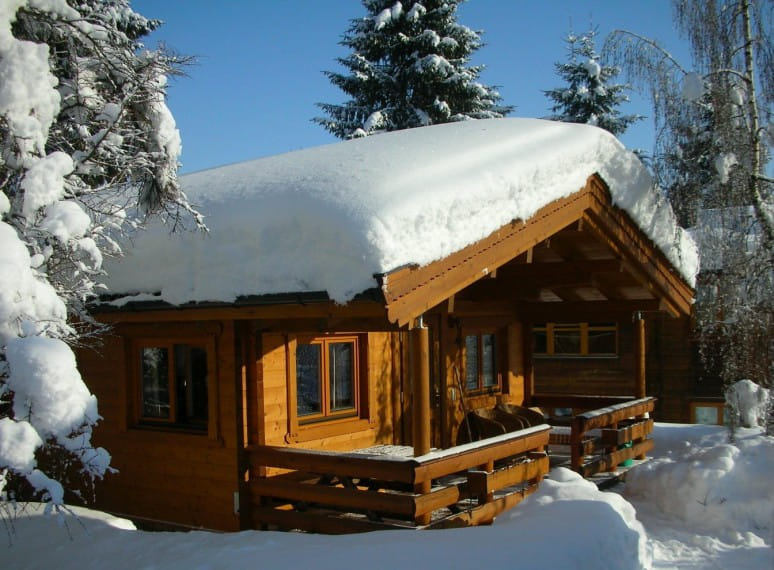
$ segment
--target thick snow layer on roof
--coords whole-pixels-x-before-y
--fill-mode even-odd
[[[699,265],[694,241],[678,227],[671,209],[638,159],[607,132],[594,127],[530,119],[497,119],[462,122],[401,131],[318,147],[191,174],[181,179],[184,191],[205,216],[210,234],[186,233],[171,236],[167,228],[152,226],[136,238],[125,259],[107,264],[109,291],[119,294],[160,293],[162,299],[175,304],[191,301],[232,301],[239,296],[272,293],[324,291],[340,303],[377,284],[373,277],[407,264],[425,264],[459,250],[515,219],[528,219],[543,205],[581,190],[590,174],[599,173],[611,188],[614,202],[628,212],[691,284]]]

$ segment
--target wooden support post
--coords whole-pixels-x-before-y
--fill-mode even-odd
[[[646,336],[645,321],[641,313],[637,313],[635,318],[636,332],[636,368],[637,366],[636,376],[635,397],[639,399],[646,397]],[[645,454],[635,456],[639,460],[645,459]],[[638,417],[645,417],[644,415]]]
[[[646,340],[645,321],[639,312],[635,314],[635,333],[636,337],[635,342],[635,398],[640,399],[646,397]]]
[[[528,406],[534,405],[532,401],[535,391],[535,382],[533,350],[533,332],[531,322],[522,322],[521,330],[522,338],[521,346],[523,357],[524,398],[523,399],[523,405]]]
[[[424,455],[430,451],[431,440],[430,435],[430,384],[429,361],[429,330],[422,325],[411,330],[412,348],[412,355],[413,361],[412,366],[413,376],[412,380],[413,394],[413,436],[414,456]]]
[[[412,429],[414,453],[415,457],[423,455],[429,452],[431,447],[430,404],[429,338],[429,330],[422,325],[421,318],[418,325],[411,330],[412,354],[413,361],[412,366],[413,410]],[[429,480],[415,485],[415,492],[419,494],[428,494],[431,490],[431,482]],[[425,525],[430,523],[431,513],[416,516],[416,524]]]

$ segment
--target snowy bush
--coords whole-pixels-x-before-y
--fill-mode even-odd
[[[748,379],[743,379],[731,385],[725,392],[726,405],[735,415],[741,427],[751,428],[766,425],[770,394],[769,390],[760,386]]]
[[[103,254],[120,255],[117,236],[141,224],[143,214],[158,213],[178,221],[188,212],[198,221],[176,181],[181,139],[165,102],[166,75],[175,72],[179,61],[163,52],[144,52],[138,39],[159,25],[131,11],[128,0],[5,0],[0,3],[0,279],[0,499],[13,499],[12,483],[58,506],[64,502],[64,475],[74,463],[81,478],[102,477],[109,468],[109,453],[91,444],[92,429],[99,419],[96,399],[82,381],[70,345],[81,336],[72,323],[91,324],[84,304],[95,295],[101,278]]]

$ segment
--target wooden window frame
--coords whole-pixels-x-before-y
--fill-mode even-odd
[[[696,425],[696,414],[697,408],[715,408],[717,411],[717,424],[702,424],[705,425],[725,425],[725,401],[709,401],[697,400],[689,402],[690,410],[690,422]]]
[[[536,324],[532,326],[533,336],[533,356],[540,358],[552,358],[563,359],[580,358],[584,359],[597,358],[619,358],[619,327],[617,322],[601,324],[585,322],[566,322],[560,323],[548,322],[544,324]],[[589,332],[595,331],[612,331],[615,335],[615,350],[611,353],[589,353]],[[555,353],[555,335],[557,330],[562,331],[578,331],[580,343],[580,353]],[[544,332],[546,337],[546,352],[535,352],[534,347],[534,332]]]
[[[486,329],[463,329],[461,336],[461,365],[460,369],[464,375],[464,382],[463,384],[466,394],[482,394],[499,393],[503,392],[503,357],[504,351],[502,345],[502,341],[503,335],[498,330],[485,328]],[[467,376],[467,336],[478,336],[478,353],[477,357],[478,361],[478,384],[476,388],[472,389],[468,387]],[[483,339],[484,335],[492,335],[494,338],[494,365],[495,383],[489,386],[484,386],[483,363]]]
[[[133,428],[155,429],[201,435],[208,435],[209,439],[218,439],[218,421],[217,377],[215,343],[211,337],[142,337],[131,340],[130,346],[132,407],[131,419]],[[175,345],[185,345],[204,349],[207,360],[207,422],[204,429],[188,424],[178,422],[177,397],[174,352]],[[168,376],[170,400],[170,411],[169,418],[160,418],[143,415],[143,405],[142,352],[144,348],[166,348],[170,356],[168,364]]]
[[[368,383],[367,335],[359,333],[341,333],[321,334],[300,334],[288,336],[286,344],[286,369],[288,432],[287,441],[303,442],[368,429],[371,424],[370,411],[372,407],[370,403],[371,396]],[[337,342],[353,342],[355,346],[354,354],[355,358],[353,369],[354,379],[354,395],[355,405],[353,410],[325,414],[325,408],[322,413],[309,416],[299,416],[297,405],[296,351],[298,344],[321,344],[325,346]],[[328,391],[327,382],[324,382],[323,392]]]

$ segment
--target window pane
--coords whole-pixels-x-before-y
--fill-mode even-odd
[[[354,408],[355,404],[354,389],[354,342],[337,342],[328,344],[329,374],[329,387],[330,407],[331,411],[336,411]]]
[[[321,381],[320,375],[321,363],[321,346],[317,344],[298,344],[296,350],[297,409],[297,415],[303,416],[322,412]]]
[[[545,329],[540,330],[536,328],[533,332],[534,347],[533,350],[535,354],[547,354],[547,333]]]
[[[695,418],[695,423],[700,424],[715,425],[719,424],[718,408],[713,406],[697,406],[694,408]]]
[[[581,354],[581,338],[580,329],[561,328],[557,327],[554,330],[554,354],[560,355],[561,354]]]
[[[589,354],[616,354],[616,333],[612,330],[601,331],[595,330],[589,330],[588,337],[588,346]]]
[[[466,375],[466,390],[475,390],[479,388],[479,341],[477,335],[467,335],[465,338],[465,353]]]
[[[182,344],[174,345],[175,358],[174,363],[177,394],[177,419],[178,423],[196,424],[203,428],[206,424],[208,417],[208,379],[207,354],[204,348]]]
[[[169,368],[169,358],[168,349],[163,347],[144,347],[142,351],[141,367],[142,371],[142,417],[165,419],[170,418]]]
[[[489,387],[497,385],[496,365],[495,342],[495,334],[484,334],[482,337],[482,378],[484,387]]]

